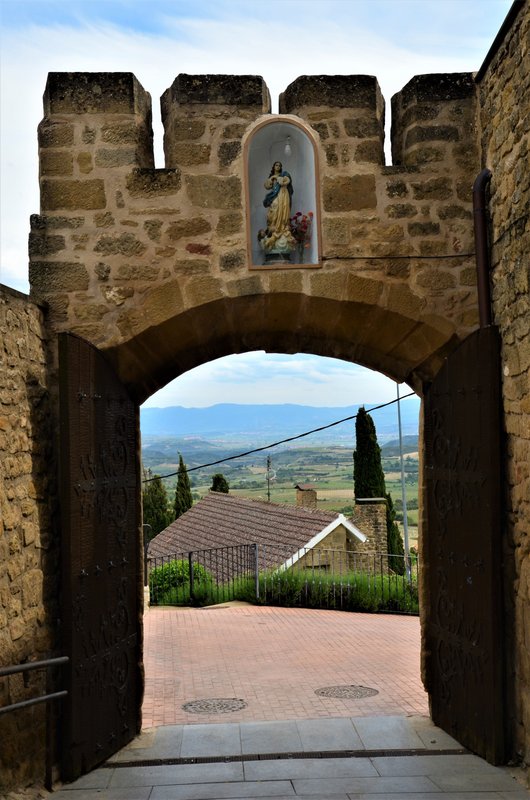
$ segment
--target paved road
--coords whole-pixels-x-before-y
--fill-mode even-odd
[[[203,609],[151,608],[145,616],[145,649],[146,689],[143,707],[143,727],[147,729],[161,725],[284,720],[391,715],[428,715],[428,702],[419,675],[420,653],[420,630],[418,617],[364,614],[322,610],[230,605]],[[181,706],[190,701],[214,698],[243,699],[247,705],[243,710],[224,713],[187,713]],[[378,694],[360,700],[317,696],[314,691],[327,686],[361,686],[377,690]]]

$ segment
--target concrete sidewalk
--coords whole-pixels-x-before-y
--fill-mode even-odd
[[[517,780],[513,770],[492,767],[481,759],[464,751],[456,741],[438,729],[426,718],[390,716],[191,726],[177,725],[146,731],[103,767],[54,793],[56,800],[215,800],[234,798],[241,800],[367,800],[441,800],[528,800],[529,794]]]
[[[143,707],[143,728],[162,725],[306,719],[346,716],[409,715],[428,715],[428,701],[420,677],[420,620],[414,616],[380,615],[311,609],[264,607],[241,604],[200,608],[153,607],[145,614],[145,641],[144,652],[146,683]],[[226,713],[190,713],[182,708],[184,703],[209,698],[238,698],[247,703],[243,709]],[[372,695],[363,698],[327,697],[315,693],[319,688],[353,685],[376,690]]]

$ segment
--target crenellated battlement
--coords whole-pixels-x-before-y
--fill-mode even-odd
[[[477,323],[470,187],[478,170],[476,89],[471,75],[416,76],[393,100],[392,137],[395,166],[384,166],[384,102],[375,76],[302,76],[287,87],[280,100],[281,115],[270,114],[270,94],[262,78],[255,76],[179,75],[161,99],[166,167],[155,170],[153,162],[150,97],[131,73],[51,73],[44,94],[45,116],[39,127],[41,214],[33,217],[30,239],[30,279],[33,298],[48,302],[54,327],[74,331],[106,350],[146,335],[194,308],[205,310],[230,297],[268,298],[287,293],[297,307],[284,311],[292,326],[279,325],[279,348],[301,350],[301,342],[287,340],[309,324],[297,317],[308,312],[305,297],[332,304],[340,299],[350,303],[360,326],[365,307],[373,320],[381,315],[370,336],[360,331],[364,345],[356,349],[355,359],[386,371],[397,368],[399,377],[430,376],[446,343],[465,336]],[[313,213],[313,243],[308,264],[302,252],[282,264],[261,262],[256,235],[267,223],[262,201],[272,162],[279,158],[292,173],[292,212]],[[391,357],[378,331],[389,315],[399,320],[404,332],[398,354]],[[313,188],[308,187],[307,157],[314,150]],[[290,130],[296,152],[282,156]],[[192,367],[189,353],[175,370]],[[260,346],[257,329],[246,340]],[[259,314],[252,314],[246,324],[258,326]],[[349,357],[338,342],[336,356]]]

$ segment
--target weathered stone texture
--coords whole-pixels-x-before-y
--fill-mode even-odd
[[[54,644],[45,597],[45,573],[49,597],[53,572],[51,558],[52,552],[47,503],[54,490],[53,472],[50,468],[51,427],[43,318],[40,310],[24,296],[0,286],[0,665],[5,666],[48,657]],[[0,717],[0,790],[42,779],[44,771],[45,723],[44,705]],[[44,692],[43,673],[32,673],[27,687],[20,674],[0,681],[0,707]]]
[[[479,77],[482,161],[492,170],[490,209],[492,226],[492,273],[494,321],[499,327],[502,339],[503,393],[505,406],[506,458],[505,472],[508,483],[505,500],[507,507],[504,560],[507,566],[505,593],[509,608],[506,651],[509,656],[507,675],[515,678],[514,690],[516,701],[515,718],[511,732],[514,755],[530,765],[530,594],[529,570],[530,558],[530,495],[528,482],[530,455],[530,359],[530,303],[528,254],[530,250],[530,182],[528,176],[530,128],[530,7],[523,3],[512,26],[488,65]]]
[[[188,366],[232,342],[244,348],[255,343],[318,351],[359,360],[418,387],[437,371],[445,354],[477,326],[477,295],[473,261],[472,182],[484,162],[493,164],[494,302],[504,341],[504,393],[507,411],[510,535],[519,583],[514,608],[525,607],[523,575],[529,545],[523,531],[530,526],[525,466],[530,435],[525,423],[529,380],[528,223],[528,54],[517,44],[493,62],[478,88],[469,74],[415,77],[393,100],[393,166],[383,166],[384,105],[375,78],[368,76],[305,76],[292,83],[281,98],[281,112],[296,115],[315,143],[320,208],[315,209],[322,261],[315,266],[248,272],[244,146],[270,112],[267,86],[256,76],[179,76],[163,98],[166,168],[154,170],[150,153],[150,101],[131,75],[53,76],[46,90],[45,119],[39,127],[42,215],[33,216],[30,247],[32,295],[49,301],[49,330],[74,330],[111,352],[139,397],[156,384],[155,368],[136,353],[157,351],[156,331],[178,330],[171,359]],[[518,690],[518,748],[527,751],[530,681],[520,631],[513,631]],[[523,87],[512,109],[507,93],[511,81]],[[24,638],[16,613],[8,635]],[[37,535],[28,527],[21,546],[27,548]],[[528,36],[526,12],[516,37]],[[20,569],[20,550],[12,553],[14,568]],[[21,469],[21,460],[5,462],[11,470]]]

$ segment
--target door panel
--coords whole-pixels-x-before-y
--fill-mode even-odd
[[[451,734],[466,747],[495,763],[503,762],[504,755],[504,676],[503,665],[501,523],[501,469],[500,465],[501,419],[499,339],[496,328],[488,327],[473,333],[446,362],[425,395],[425,479],[427,510],[427,529],[424,536],[423,563],[426,598],[424,634],[424,663],[433,721]]]
[[[62,737],[62,772],[64,779],[71,780],[88,771],[130,741],[138,730],[142,683],[140,666],[141,648],[141,572],[138,439],[138,410],[102,354],[90,344],[70,333],[59,336],[60,368],[60,471],[62,584],[61,591],[63,644],[70,661],[68,668],[68,697],[64,707]]]

